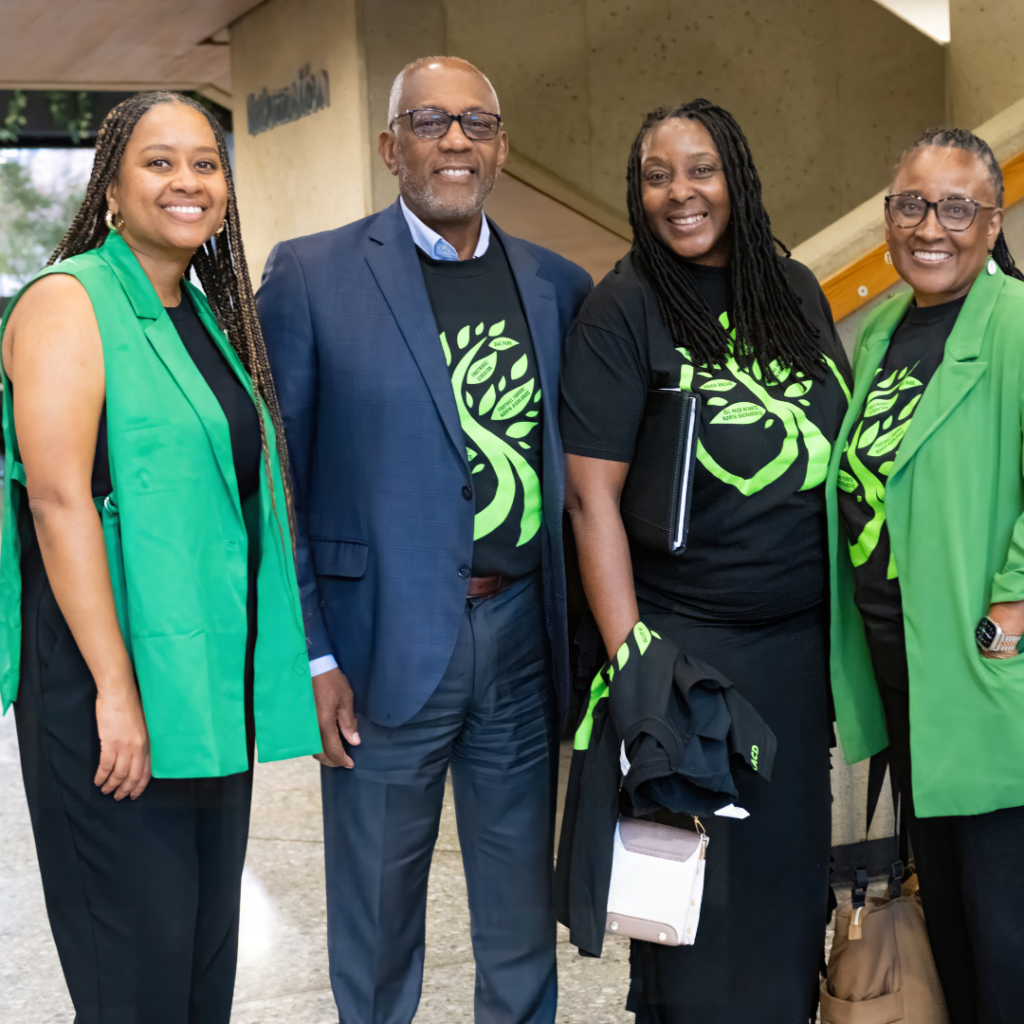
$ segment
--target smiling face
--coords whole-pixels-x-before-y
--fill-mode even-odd
[[[425,139],[413,134],[408,117],[400,116],[387,132],[380,133],[379,150],[392,173],[398,176],[401,195],[412,211],[428,224],[469,222],[478,214],[491,190],[508,151],[507,135],[503,130],[491,141],[468,140],[457,122],[453,122],[443,139]],[[406,75],[398,107],[400,112],[413,109],[430,108],[457,114],[472,112],[499,113],[497,99],[492,88],[480,73],[456,63],[439,60]]]
[[[901,278],[912,287],[918,306],[924,307],[954,300],[966,295],[985,265],[987,256],[995,244],[1002,225],[1003,210],[980,208],[969,228],[959,231],[948,230],[939,223],[934,209],[930,209],[924,220],[914,228],[902,228],[894,224],[887,213],[885,220],[885,236],[894,266]],[[900,162],[890,190],[892,194],[911,193],[933,202],[949,197],[966,198],[994,204],[997,198],[996,188],[982,160],[974,154],[952,147],[924,146],[911,152]]]
[[[662,241],[679,256],[697,263],[713,266],[726,266],[730,259],[730,197],[721,158],[708,130],[699,121],[683,118],[670,118],[654,125],[645,138],[641,153],[641,178],[642,200],[649,225]]]
[[[162,103],[152,108],[136,123],[115,178],[107,188],[107,203],[124,239],[134,250],[155,255],[192,252],[214,235],[223,223],[227,208],[227,186],[212,128],[203,113],[179,103]]]

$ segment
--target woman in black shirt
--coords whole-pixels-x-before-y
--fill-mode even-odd
[[[823,294],[807,267],[778,255],[747,142],[729,113],[703,100],[649,114],[632,148],[628,172],[628,204],[635,238],[632,250],[591,294],[567,343],[561,425],[567,464],[566,504],[574,526],[583,582],[603,650],[581,653],[581,664],[599,662],[616,650],[638,620],[727,675],[776,733],[779,745],[771,784],[749,773],[736,779],[746,820],[717,817],[705,823],[711,839],[700,928],[695,945],[669,948],[634,942],[631,1003],[639,1020],[805,1024],[813,1013],[826,924],[830,840],[829,723],[824,601],[827,593],[823,488],[829,456],[848,404],[849,368]],[[629,544],[618,507],[649,391],[658,387],[691,390],[701,394],[701,421],[687,549],[680,557]]]

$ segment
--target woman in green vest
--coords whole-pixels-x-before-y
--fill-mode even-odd
[[[966,130],[929,130],[902,155],[886,200],[885,229],[890,261],[912,290],[883,302],[863,323],[854,355],[855,390],[831,463],[827,494],[832,566],[832,679],[843,753],[853,763],[887,747],[909,829],[932,946],[953,1024],[1003,1024],[1021,1019],[1024,996],[1024,663],[1016,648],[1024,628],[1024,445],[1024,285],[1003,238],[1003,176],[989,146]]]
[[[290,499],[282,428],[251,293],[224,139],[214,118],[180,94],[140,94],[116,107],[102,124],[86,200],[46,269],[13,300],[1,325],[6,459],[0,560],[0,691],[4,709],[14,704],[24,780],[51,925],[79,1024],[228,1024],[235,970],[241,876],[247,840],[254,746],[265,761],[321,751],[290,540]],[[203,291],[187,281],[195,271]]]

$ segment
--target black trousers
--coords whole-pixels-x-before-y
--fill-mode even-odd
[[[930,941],[953,1024],[1021,1024],[1024,1012],[1024,806],[977,815],[919,818],[914,814],[911,778],[909,693],[883,684],[879,686],[885,708],[890,740],[890,765],[900,790],[918,874]]]
[[[23,623],[21,680],[15,713],[24,781],[49,919],[79,1024],[228,1024],[234,987],[241,877],[247,841],[252,771],[215,779],[152,780],[139,800],[116,802],[92,784],[100,754],[95,714],[96,686],[54,598],[31,530],[23,532]]]

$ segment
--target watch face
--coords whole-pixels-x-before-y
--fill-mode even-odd
[[[978,646],[984,650],[988,650],[996,639],[997,633],[997,629],[996,624],[986,617],[981,619],[976,628],[976,641]]]

